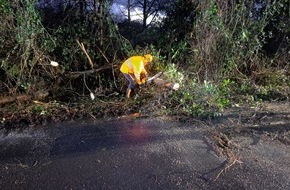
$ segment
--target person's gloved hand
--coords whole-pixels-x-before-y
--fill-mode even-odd
[[[146,77],[144,77],[143,79],[142,77],[141,83],[144,84],[146,83]]]
[[[136,82],[139,88],[141,88],[142,82],[141,80],[137,80]]]
[[[143,72],[140,74],[140,79],[142,84],[145,84],[147,80],[147,73]]]

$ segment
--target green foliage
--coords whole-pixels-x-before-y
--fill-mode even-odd
[[[243,2],[237,2],[221,1],[223,2],[210,1],[190,2],[193,6],[189,6],[184,1],[180,0],[175,3],[175,9],[169,12],[169,16],[165,21],[165,28],[172,31],[170,35],[166,36],[167,52],[170,52],[169,57],[180,61],[177,63],[195,70],[199,70],[199,76],[196,76],[202,80],[223,80],[225,75],[225,78],[235,76],[240,73],[247,75],[251,74],[250,68],[257,64],[259,54],[266,43],[267,37],[266,29],[273,21],[273,15],[281,14],[281,18],[287,18],[283,15],[285,11],[285,2],[281,3],[280,1],[266,2],[272,5],[267,6],[261,19],[257,19],[251,18],[253,2],[241,1]],[[181,23],[179,16],[187,19]],[[186,34],[180,35],[181,31],[186,31]],[[182,12],[186,12],[183,10],[187,10],[185,16]],[[186,27],[186,30],[179,29]],[[259,66],[264,66],[261,62]],[[286,25],[285,20],[281,19]]]
[[[231,105],[231,86],[235,83],[229,79],[225,79],[222,83],[217,85],[212,82],[206,80],[202,83],[198,83],[194,78],[190,78],[187,72],[181,72],[181,69],[174,64],[170,64],[165,68],[166,72],[164,74],[168,80],[176,82],[180,84],[180,90],[170,92],[167,100],[165,104],[167,108],[172,110],[172,113],[180,115],[185,115],[205,117],[215,117],[221,115],[225,107]]]
[[[3,69],[10,80],[14,81],[18,80],[18,83],[21,83],[21,80],[25,80],[32,77],[35,71],[35,67],[37,64],[41,64],[45,57],[45,53],[43,51],[46,49],[48,41],[52,41],[47,36],[44,28],[41,23],[41,19],[39,14],[35,7],[35,0],[25,0],[21,2],[11,1],[6,3],[4,7],[4,14],[1,16],[4,21],[1,25],[4,26],[1,31],[2,34],[0,40],[6,42],[1,44],[2,46],[0,55],[5,52],[6,56],[2,58],[1,67]]]
[[[148,66],[150,76],[160,71],[164,71],[163,77],[169,81],[178,82],[181,86],[179,91],[170,91],[165,95],[166,101],[162,102],[164,107],[176,114],[183,114],[193,116],[219,116],[225,107],[231,104],[236,99],[232,96],[245,96],[248,101],[258,101],[276,97],[288,93],[289,85],[289,19],[289,4],[287,0],[275,1],[266,1],[267,5],[261,13],[253,16],[253,1],[194,1],[180,0],[174,1],[174,6],[167,7],[167,16],[160,24],[146,28],[142,28],[142,23],[134,22],[114,23],[109,14],[110,5],[105,3],[98,8],[89,12],[84,11],[85,1],[81,4],[74,4],[57,11],[51,10],[47,8],[39,10],[35,8],[35,0],[11,1],[0,0],[0,17],[3,22],[0,23],[0,74],[5,73],[0,78],[7,88],[5,92],[28,93],[36,89],[36,85],[41,85],[40,81],[45,81],[42,88],[52,86],[57,82],[59,96],[68,97],[78,94],[86,94],[88,88],[95,89],[104,97],[122,88],[123,81],[119,79],[119,65],[121,61],[132,55],[139,55],[150,53],[154,56],[154,62]],[[80,74],[77,78],[70,78],[67,73],[95,69],[100,71],[89,76]],[[83,43],[93,62],[93,69],[89,63],[86,56],[77,44],[76,39]],[[51,60],[61,63],[58,69],[48,66]],[[142,107],[142,96],[138,96],[136,103]],[[42,113],[42,107],[36,107],[34,111]]]
[[[210,82],[206,81],[205,80],[203,84],[199,84],[194,81],[189,81],[181,87],[180,91],[171,94],[169,100],[170,104],[175,101],[175,107],[167,106],[174,110],[176,114],[183,115],[197,116],[204,117],[215,117],[221,115],[225,106],[229,105],[230,100],[226,98],[223,93],[225,93],[219,87]]]
[[[12,8],[10,6],[8,1],[6,0],[0,0],[0,15],[11,13],[12,13]]]
[[[178,83],[182,84],[184,82],[185,78],[184,74],[181,72],[181,68],[179,68],[176,64],[172,63],[171,64],[167,64],[165,68],[163,69],[165,70],[164,74],[168,80],[172,81],[172,80]]]
[[[46,108],[44,106],[40,105],[36,105],[31,108],[32,113],[34,113],[41,116],[41,115],[45,115],[48,114]]]
[[[245,1],[232,2],[226,1],[212,1],[187,2],[180,0],[175,2],[175,8],[169,11],[168,16],[165,20],[163,28],[172,33],[165,33],[163,49],[169,60],[175,63],[166,66],[166,74],[170,81],[176,81],[181,82],[182,86],[180,91],[170,93],[167,108],[171,107],[174,113],[181,113],[180,107],[185,115],[198,115],[202,116],[211,115],[218,115],[222,112],[223,108],[229,105],[234,101],[239,101],[244,100],[253,102],[268,99],[269,96],[284,97],[278,94],[287,94],[287,92],[276,91],[288,82],[283,75],[276,73],[272,75],[270,73],[277,69],[281,68],[289,69],[285,60],[285,54],[277,59],[275,64],[269,62],[267,58],[263,53],[269,40],[271,40],[271,35],[285,35],[285,24],[287,25],[286,17],[289,19],[289,15],[285,14],[285,8],[286,2],[277,1],[269,2],[262,14],[257,17],[251,16],[252,12],[253,1],[249,2]],[[282,55],[285,50],[285,40],[280,41],[280,55]],[[257,74],[262,73],[267,70],[267,77],[262,77]],[[184,71],[181,78],[179,75],[180,70]],[[235,97],[243,94],[244,98],[235,98]],[[270,33],[275,29],[279,34]],[[279,23],[279,28],[276,24],[274,28],[273,23]],[[184,22],[179,22],[181,16]],[[187,3],[193,3],[191,7]],[[286,41],[290,37],[284,37]]]

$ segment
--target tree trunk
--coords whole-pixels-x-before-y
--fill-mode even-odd
[[[80,14],[81,18],[82,17],[84,16],[84,12],[86,8],[86,2],[83,0],[79,0]]]
[[[143,29],[145,29],[147,25],[147,19],[148,15],[147,8],[147,2],[148,4],[147,0],[144,0],[143,9]]]
[[[99,40],[100,45],[102,48],[103,44],[103,30],[104,32],[103,19],[104,19],[103,16],[103,9],[104,3],[103,5],[103,0],[99,0],[98,11],[99,24],[98,31],[98,36],[97,36]]]
[[[93,8],[95,14],[97,11],[97,0],[94,0],[93,3]]]
[[[131,9],[131,0],[128,0],[127,10],[128,12],[128,21],[130,24],[131,20],[131,13],[130,15]]]

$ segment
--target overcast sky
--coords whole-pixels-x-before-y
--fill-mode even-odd
[[[117,21],[121,21],[127,19],[127,5],[128,1],[126,0],[113,0],[113,4],[110,9],[110,11],[112,15]],[[74,3],[78,4],[78,0],[38,0],[37,2],[37,6],[41,8],[48,7],[54,8],[57,12],[57,10],[60,6],[61,5],[65,6],[65,4],[70,2],[73,6]],[[143,11],[141,7],[140,7],[135,6],[131,7],[131,20],[142,20],[143,17],[142,12]],[[93,0],[87,0],[88,7],[86,8],[89,10],[93,10]],[[131,4],[133,5],[137,5],[138,0],[131,0]],[[151,21],[153,17],[149,16],[150,17],[146,20],[148,25]]]
[[[128,14],[127,10],[128,2],[127,0],[114,0],[114,3],[111,8],[111,13],[120,17],[123,19],[127,19]],[[141,8],[139,4],[138,6],[138,0],[131,0],[131,5],[136,5],[131,7],[131,11],[130,12],[131,20],[142,20],[143,18],[143,11],[142,6]],[[152,14],[151,16],[149,16],[147,20],[147,24],[149,24],[153,18]],[[160,13],[159,14],[159,18],[156,19],[159,20],[164,17],[164,14]],[[170,0],[166,0],[168,1]]]

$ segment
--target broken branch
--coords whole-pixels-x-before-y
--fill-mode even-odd
[[[93,69],[93,63],[90,57],[85,48],[83,43],[81,43],[77,40],[76,40],[78,44],[82,50],[85,54],[88,59],[89,62],[92,69]]]

